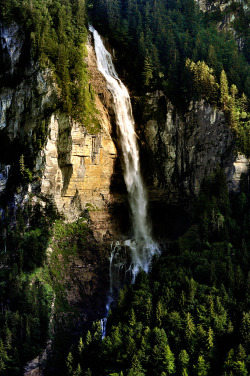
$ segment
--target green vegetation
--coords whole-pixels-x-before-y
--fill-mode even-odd
[[[51,312],[51,305],[53,297],[53,291],[50,286],[34,274],[30,275],[22,273],[18,274],[16,269],[13,268],[8,276],[4,277],[2,271],[1,276],[1,298],[2,310],[0,316],[0,360],[0,375],[21,375],[22,366],[28,360],[38,355],[45,346],[49,333],[49,320]]]
[[[221,22],[221,27],[225,23],[225,19],[228,18],[228,14],[230,13],[234,15],[234,19],[230,23],[233,28],[237,33],[237,39],[239,43],[243,43],[243,52],[248,62],[250,62],[250,36],[249,29],[250,13],[248,5],[248,1],[246,0],[240,1],[242,2],[237,1],[230,3],[226,1],[222,1],[218,2],[213,0],[210,0],[206,2],[210,6],[211,4],[211,10],[205,15],[207,23],[214,21]],[[224,10],[221,12],[220,8],[221,3],[224,5]]]
[[[207,13],[199,12],[196,1],[190,0],[173,1],[151,0],[147,1],[141,0],[112,1],[102,0],[89,0],[87,4],[92,22],[102,34],[106,35],[119,51],[119,65],[127,70],[129,76],[128,80],[133,88],[138,91],[138,88],[147,89],[163,89],[170,98],[181,105],[190,98],[188,94],[190,85],[185,76],[185,62],[188,57],[195,62],[204,61],[209,67],[213,69],[218,81],[223,68],[226,73],[230,84],[236,84],[241,94],[244,91],[246,95],[250,95],[249,66],[244,55],[238,52],[237,45],[231,32],[219,32],[217,28],[217,20],[208,19]],[[137,72],[142,72],[141,77]]]
[[[142,96],[146,91],[163,90],[166,94],[180,109],[185,111],[191,99],[200,99],[201,97],[225,111],[230,125],[236,136],[239,150],[249,156],[250,152],[249,140],[250,128],[249,102],[250,90],[249,43],[249,11],[243,9],[244,3],[236,2],[228,6],[224,14],[219,9],[219,5],[213,1],[206,2],[213,7],[211,12],[202,12],[198,10],[197,2],[193,0],[170,1],[156,0],[128,0],[124,1],[116,0],[88,0],[88,4],[91,21],[102,34],[108,37],[117,50],[119,55],[118,67],[122,74],[126,70],[127,74],[124,78],[128,81],[131,88]],[[240,53],[232,31],[219,31],[217,24],[227,16],[227,11],[234,11],[235,17],[233,24],[243,41],[244,49]],[[228,82],[229,91],[224,91],[223,83]]]
[[[41,68],[50,67],[55,75],[59,91],[59,96],[64,110],[74,119],[85,125],[88,130],[95,132],[99,130],[99,124],[96,116],[97,112],[94,103],[93,91],[89,86],[89,82],[87,68],[85,60],[87,55],[86,48],[87,34],[86,23],[85,4],[84,0],[66,0],[62,1],[40,0],[35,0],[31,1],[27,0],[16,1],[8,0],[0,0],[0,10],[3,20],[7,24],[16,21],[22,28],[32,45],[33,59],[39,60]],[[3,62],[2,68],[4,72],[5,67]]]
[[[11,165],[11,168],[8,180],[8,186],[6,190],[5,195],[1,197],[2,205],[4,207],[6,203],[15,190],[17,190],[36,179],[39,180],[38,175],[34,176],[33,172],[37,161],[36,159],[44,146],[48,135],[48,124],[50,120],[50,116],[46,116],[45,120],[37,117],[34,121],[32,132],[20,135],[20,137],[16,137],[12,140],[9,139],[8,129],[5,128],[0,131],[0,159],[2,164]]]
[[[64,224],[57,213],[53,204],[49,200],[44,208],[31,202],[26,203],[24,207],[18,207],[14,212],[7,208],[1,222],[0,230],[3,235],[0,239],[0,299],[1,303],[0,322],[0,375],[22,375],[22,368],[25,363],[38,355],[45,348],[47,340],[51,337],[53,332],[62,325],[62,314],[64,328],[71,324],[72,319],[77,313],[68,305],[67,293],[72,288],[71,273],[70,267],[74,258],[78,257],[80,252],[83,252],[89,230],[85,219],[69,224]],[[50,323],[51,314],[53,314],[53,322]]]
[[[250,372],[250,270],[250,197],[248,176],[242,176],[240,193],[229,196],[223,172],[219,167],[203,184],[192,210],[192,224],[186,233],[175,242],[171,243],[158,259],[153,259],[151,273],[140,272],[134,285],[123,287],[117,305],[109,315],[106,338],[102,341],[100,323],[95,323],[92,330],[82,335],[77,344],[73,344],[67,358],[62,360],[72,338],[63,330],[77,313],[68,303],[67,294],[78,283],[72,274],[72,263],[80,254],[87,258],[85,244],[90,232],[84,219],[72,224],[66,224],[61,221],[52,203],[48,201],[44,208],[31,202],[15,209],[7,207],[0,222],[0,375],[21,375],[23,365],[45,348],[48,337],[53,339],[55,369],[60,369],[62,375],[75,376],[165,376],[169,375],[196,376],[247,376]],[[218,8],[209,14],[199,12],[195,0],[88,0],[87,5],[91,21],[98,30],[109,39],[118,52],[118,69],[124,74],[132,89],[140,95],[152,90],[163,90],[174,103],[184,110],[191,99],[204,99],[224,112],[235,135],[240,150],[250,157],[249,135],[250,131],[249,103],[250,87],[249,72],[249,29],[242,26],[248,24],[248,16],[243,11],[242,4],[230,4],[239,13],[234,22],[235,29],[245,40],[243,52],[239,52],[231,32],[218,32],[217,24],[224,16]],[[4,24],[18,23],[25,35],[26,50],[32,50],[32,57],[44,69],[49,67],[57,84],[61,108],[91,132],[97,132],[99,128],[94,103],[94,95],[89,83],[86,62],[87,19],[84,0],[0,0],[0,11]],[[47,120],[39,120],[33,129],[32,144],[26,135],[10,144],[7,133],[2,130],[0,139],[1,161],[13,165],[8,184],[13,187],[31,181],[34,158],[42,148],[47,136]],[[14,72],[11,85],[19,81],[18,72]],[[1,71],[8,70],[5,62],[0,58]],[[88,203],[87,211],[98,210]],[[8,78],[2,78],[1,84],[6,85]],[[49,322],[53,314],[53,325]]]
[[[100,325],[95,324],[92,331],[87,333],[86,337],[80,338],[78,345],[73,345],[65,364],[65,373],[69,376],[75,375],[110,376],[178,375],[207,376],[217,375],[230,376],[248,376],[250,369],[250,314],[249,309],[250,289],[249,258],[250,232],[249,224],[250,216],[250,195],[246,176],[242,176],[242,186],[240,194],[229,197],[224,174],[219,167],[203,184],[193,210],[193,222],[187,233],[169,247],[160,257],[153,260],[151,272],[147,275],[143,270],[138,275],[134,285],[127,286],[121,290],[117,305],[109,315],[107,326],[107,335],[104,340],[100,340]]]
[[[90,231],[86,223],[86,220],[83,219],[76,222],[66,224],[59,220],[56,221],[53,228],[51,245],[52,251],[49,255],[49,266],[47,272],[47,276],[56,296],[55,303],[55,311],[59,313],[66,312],[72,310],[69,306],[67,301],[66,294],[72,287],[72,282],[70,282],[71,273],[70,268],[72,261],[79,256],[79,252],[83,251],[86,242],[86,238]]]
[[[10,141],[7,127],[1,130],[0,135],[1,162],[12,165],[9,185],[16,188],[20,184],[24,185],[34,180],[33,172],[38,154],[43,148],[48,136],[48,124],[52,113],[58,106],[72,118],[84,126],[88,132],[95,134],[101,130],[95,103],[95,96],[89,81],[86,59],[87,55],[86,43],[87,39],[85,4],[84,0],[68,0],[62,1],[40,0],[22,0],[18,1],[8,0],[0,0],[1,22],[6,25],[16,22],[20,25],[24,40],[21,56],[13,75],[8,75],[10,61],[0,58],[0,66],[1,74],[0,82],[3,87],[15,87],[23,80],[28,78],[24,74],[33,60],[35,69],[43,69],[48,85],[52,82],[56,88],[51,98],[51,102],[40,106],[43,112],[38,114],[32,125],[32,133],[24,132],[22,123],[27,121],[27,115],[25,111],[35,111],[29,101],[25,101],[25,110],[20,120],[20,134],[14,140]],[[39,103],[40,93],[34,88],[34,101]],[[6,120],[8,126],[9,118],[14,116],[7,111]]]
[[[1,306],[0,321],[0,344],[1,352],[0,375],[21,375],[22,365],[28,360],[38,355],[41,350],[45,345],[49,335],[49,323],[51,311],[51,306],[54,293],[50,285],[38,272],[43,265],[46,258],[46,250],[49,242],[50,234],[50,227],[55,216],[53,207],[49,202],[43,212],[39,204],[32,206],[30,202],[23,208],[19,207],[13,212],[11,208],[7,208],[1,219],[0,258],[1,269],[0,272],[0,282],[1,286],[0,293]],[[15,226],[13,222],[13,217],[15,220]],[[47,215],[51,215],[50,219]]]
[[[224,111],[228,122],[235,135],[239,150],[248,157],[250,156],[250,113],[248,110],[248,100],[244,93],[240,96],[238,96],[238,90],[236,85],[232,84],[229,91],[227,76],[223,69],[220,76],[220,84],[218,84],[212,68],[210,68],[202,61],[195,63],[189,59],[186,60],[186,67],[189,74],[190,72],[194,83],[194,93],[220,108]]]

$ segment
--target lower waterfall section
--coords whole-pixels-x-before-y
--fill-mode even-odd
[[[121,156],[124,178],[128,194],[128,201],[130,206],[133,232],[133,238],[122,241],[116,242],[112,247],[110,259],[110,289],[106,309],[106,315],[108,313],[111,303],[122,285],[130,280],[133,283],[138,272],[142,269],[147,272],[153,255],[159,253],[159,248],[152,238],[152,229],[147,217],[147,194],[142,179],[140,169],[139,151],[135,131],[135,127],[130,98],[128,91],[117,75],[115,68],[113,64],[111,55],[105,48],[100,36],[94,28],[90,25],[89,30],[93,33],[98,70],[102,73],[106,80],[108,89],[112,94],[114,102],[114,109],[119,140],[122,152]],[[103,320],[103,332],[105,336],[105,323]]]
[[[110,281],[109,290],[107,296],[105,311],[105,317],[101,321],[102,337],[104,338],[106,334],[106,324],[109,311],[113,303],[115,303],[118,297],[120,289],[127,283],[134,283],[137,275],[140,270],[141,269],[148,273],[150,265],[153,256],[160,253],[160,248],[157,246],[142,244],[134,239],[125,239],[127,240],[114,242],[111,246],[111,251],[109,269],[109,275]]]

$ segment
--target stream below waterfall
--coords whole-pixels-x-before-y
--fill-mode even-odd
[[[148,272],[153,255],[160,253],[159,247],[152,237],[152,231],[150,223],[147,216],[147,196],[145,187],[141,176],[140,167],[139,150],[135,130],[135,126],[130,98],[128,91],[118,76],[113,63],[111,54],[107,51],[98,32],[91,25],[89,29],[93,35],[98,69],[106,79],[108,89],[113,96],[114,106],[118,137],[122,152],[121,158],[124,178],[128,195],[128,200],[130,208],[133,233],[133,238],[122,241],[118,241],[112,245],[110,260],[110,290],[107,298],[106,315],[107,316],[114,297],[127,280],[133,283],[140,269]],[[106,317],[102,321],[102,326],[103,336],[105,336],[105,331]]]

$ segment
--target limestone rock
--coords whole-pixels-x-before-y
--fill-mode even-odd
[[[161,92],[146,95],[146,102],[144,106],[144,117],[141,126],[138,130],[144,140],[143,164],[144,174],[149,188],[151,201],[161,201],[171,203],[177,203],[188,200],[198,193],[203,178],[207,176],[219,165],[223,167],[227,177],[229,188],[233,190],[239,190],[240,173],[247,173],[249,166],[249,161],[243,156],[238,156],[233,135],[225,120],[224,114],[204,101],[190,103],[189,109],[184,115],[179,113]]]
[[[21,196],[14,199],[20,203],[27,201],[27,195],[33,195],[34,199],[43,201],[48,196],[53,199],[58,209],[68,221],[76,220],[84,211],[89,210],[94,234],[97,240],[110,239],[119,235],[118,214],[124,206],[125,189],[117,149],[118,145],[117,141],[112,94],[108,91],[105,79],[98,70],[92,38],[90,35],[87,47],[88,54],[86,61],[89,73],[89,84],[94,89],[96,105],[102,130],[97,134],[88,133],[84,126],[72,121],[64,112],[55,108],[58,102],[58,90],[49,69],[41,69],[32,61],[24,67],[22,79],[17,81],[15,87],[2,87],[0,91],[0,133],[9,141],[9,145],[16,143],[22,148],[28,145],[30,152],[34,152],[33,140],[36,135],[35,128],[46,123],[47,137],[44,148],[37,153],[33,174],[35,178],[30,187],[30,193],[23,188]],[[142,167],[142,171],[148,187],[150,202],[178,204],[187,201],[199,192],[202,179],[213,171],[217,164],[223,166],[227,176],[230,189],[238,190],[241,172],[247,172],[249,162],[243,156],[237,157],[233,135],[226,124],[223,113],[203,101],[191,103],[185,114],[179,113],[161,91],[146,95],[143,106],[139,112],[143,114],[141,121],[137,121],[137,130],[140,142]],[[7,75],[14,75],[18,68],[24,42],[21,30],[14,25],[4,29],[0,24],[1,41],[0,47],[6,66]],[[6,167],[11,163],[4,161],[0,174],[0,194],[4,193],[7,182]],[[7,146],[5,158],[9,157]]]
[[[217,26],[219,30],[224,30],[222,31],[230,32],[234,37],[237,43],[239,51],[242,51],[244,47],[246,42],[245,38],[242,37],[241,33],[237,32],[235,29],[234,21],[240,22],[239,13],[240,15],[242,11],[247,13],[249,10],[249,0],[235,0],[234,2],[226,0],[209,1],[207,0],[195,0],[200,10],[205,13],[221,12],[222,18],[218,22]],[[232,3],[236,4],[232,7]]]
[[[229,186],[231,190],[236,191],[239,189],[240,180],[241,178],[241,174],[245,174],[249,173],[250,169],[250,159],[247,159],[244,155],[238,154],[236,156],[233,164],[234,168],[232,171],[231,175],[231,179],[229,182]]]
[[[19,60],[21,54],[24,37],[20,29],[19,25],[15,24],[17,23],[12,23],[12,24],[8,26],[4,26],[0,23],[0,37],[2,50],[5,51],[6,56],[5,59],[9,61],[8,62],[10,66],[10,73],[13,74],[16,65]]]
[[[65,215],[68,220],[75,220],[84,209],[89,204],[97,210],[105,210],[112,201],[110,190],[110,183],[114,168],[114,164],[116,156],[116,150],[110,135],[104,131],[97,135],[87,134],[84,128],[78,124],[74,122],[72,128],[68,118],[59,113],[57,115],[53,114],[49,125],[50,133],[45,149],[38,158],[37,165],[39,168],[40,159],[44,160],[44,170],[41,182],[41,195],[52,195],[59,210]],[[59,139],[60,130],[68,134],[69,144]],[[64,126],[68,123],[68,127]]]
[[[0,129],[1,129],[5,128],[7,124],[6,119],[6,113],[7,111],[10,107],[14,90],[9,88],[7,88],[4,92],[0,93]]]
[[[42,170],[41,183],[41,194],[45,196],[52,195],[59,211],[70,221],[76,220],[84,210],[96,211],[99,215],[91,215],[92,225],[96,238],[100,240],[112,231],[109,226],[113,221],[109,213],[108,208],[118,197],[114,198],[110,191],[110,187],[114,174],[114,168],[117,156],[117,151],[111,136],[112,128],[108,108],[112,114],[111,95],[107,90],[105,80],[98,70],[96,64],[95,51],[89,39],[88,48],[88,56],[87,61],[90,74],[90,82],[93,86],[96,93],[96,104],[99,114],[99,118],[102,128],[98,134],[91,134],[87,133],[85,128],[77,123],[72,121],[64,114],[58,111],[52,114],[49,124],[49,136],[45,148],[39,155],[37,159],[36,166],[37,171]],[[99,219],[104,216],[106,220]]]
[[[84,210],[95,210],[109,212],[108,208],[115,201],[122,201],[116,193],[115,199],[110,189],[111,183],[114,179],[114,169],[117,156],[117,151],[111,136],[113,129],[110,117],[113,113],[112,106],[112,97],[106,87],[105,79],[99,72],[96,65],[96,58],[91,39],[88,44],[88,56],[86,60],[90,76],[90,82],[96,93],[96,105],[99,115],[99,120],[102,130],[97,134],[91,134],[86,131],[85,127],[73,121],[64,113],[60,110],[55,110],[58,102],[58,90],[50,70],[46,69],[41,70],[31,59],[23,69],[21,79],[15,80],[20,58],[23,52],[24,37],[20,28],[15,24],[5,27],[0,24],[0,47],[5,65],[5,75],[11,75],[16,84],[14,88],[6,82],[6,87],[2,87],[0,91],[0,129],[10,144],[14,142],[22,148],[25,142],[31,153],[35,152],[33,141],[36,137],[36,130],[43,123],[47,133],[47,140],[43,149],[36,154],[35,167],[33,172],[34,180],[31,185],[31,193],[34,201],[38,196],[42,201],[47,197],[52,198],[58,209],[68,221],[76,220]],[[4,165],[0,177],[0,194],[4,192],[7,182],[7,175]],[[26,201],[26,191],[21,188],[21,194],[13,200],[21,203]],[[100,228],[97,222],[93,227]],[[109,220],[107,214],[106,224]]]
[[[0,164],[0,195],[4,192],[7,184],[8,178],[9,170],[11,166],[9,165],[4,165]]]

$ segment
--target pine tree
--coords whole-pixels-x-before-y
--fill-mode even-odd
[[[228,353],[225,361],[223,367],[223,369],[229,373],[233,366],[234,360],[234,350],[232,349],[230,349]]]
[[[238,89],[237,89],[236,85],[232,84],[234,85],[231,85],[230,89],[230,93],[232,98],[235,99],[238,93]]]
[[[186,323],[185,334],[187,339],[189,340],[194,336],[195,330],[195,324],[193,323],[193,319],[191,314],[188,311],[186,318]]]
[[[144,65],[142,74],[143,78],[143,82],[145,86],[149,86],[153,77],[153,69],[151,59],[148,53],[147,53],[144,60]]]
[[[78,353],[80,357],[82,353],[83,352],[84,346],[83,342],[82,337],[81,337],[78,344]]]
[[[220,102],[222,105],[224,110],[228,109],[229,96],[228,83],[227,77],[225,72],[226,71],[222,70],[220,78]]]
[[[189,297],[191,301],[193,301],[195,296],[196,290],[197,290],[196,283],[192,277],[189,281]]]
[[[236,354],[236,359],[241,361],[245,361],[246,357],[246,352],[243,346],[240,344],[238,347],[237,356]]]
[[[137,356],[135,355],[134,354],[132,361],[131,367],[127,375],[130,376],[144,376],[144,372],[140,363]]]
[[[186,350],[181,350],[179,355],[178,360],[181,366],[182,367],[184,368],[188,366],[189,362],[189,356]]]
[[[233,370],[235,375],[236,374],[238,376],[248,376],[249,374],[247,368],[247,367],[244,361],[236,360],[233,365]]]
[[[200,355],[198,358],[197,364],[194,366],[195,374],[197,376],[207,376],[208,374],[209,365],[205,360],[203,355]]]
[[[85,31],[85,21],[86,17],[85,12],[85,0],[78,0],[77,3],[77,15],[76,13],[77,26],[79,33],[79,35],[78,35],[81,39],[82,40],[84,39],[83,35]]]
[[[159,329],[162,325],[163,311],[162,303],[159,301],[156,306],[156,324],[158,328],[159,326]]]
[[[71,352],[68,355],[67,359],[66,359],[67,375],[68,376],[73,376],[73,356]]]
[[[164,366],[166,370],[168,375],[175,373],[175,359],[174,355],[170,349],[169,345],[167,345],[165,357],[164,364]]]
[[[73,374],[73,376],[82,376],[83,375],[82,370],[80,364],[78,364],[77,368]]]
[[[248,312],[244,312],[243,315],[240,331],[243,340],[243,344],[247,353],[249,353],[250,351],[250,311]]]
[[[211,327],[209,327],[207,335],[206,343],[206,347],[209,352],[211,352],[213,350],[214,344],[214,335],[213,331]]]
[[[219,85],[217,84],[216,79],[213,73],[213,69],[208,66],[204,61],[199,61],[196,63],[187,58],[186,63],[186,67],[188,71],[192,74],[194,83],[195,90],[197,94],[202,96],[212,103],[217,103],[217,98]]]
[[[0,374],[3,374],[6,369],[6,362],[8,359],[7,353],[5,349],[4,344],[1,338],[0,343]]]
[[[87,347],[88,345],[89,347],[89,345],[92,341],[92,337],[90,331],[88,331],[86,335],[85,342]]]
[[[171,374],[175,372],[175,360],[174,355],[170,349],[165,331],[164,330],[164,329],[155,328],[154,330],[155,338],[155,346],[154,346],[152,354],[155,371],[156,373],[167,372],[167,374]]]
[[[186,302],[186,298],[185,293],[182,289],[180,296],[180,305],[181,309],[184,309]]]
[[[129,323],[132,328],[136,325],[136,316],[133,308],[132,308],[129,315]]]
[[[189,356],[186,350],[181,350],[178,359],[179,367],[181,371],[181,376],[187,376],[188,374],[187,370],[189,363]]]
[[[19,166],[21,174],[23,175],[25,170],[24,157],[23,153],[20,157],[19,162]]]
[[[217,77],[221,71],[221,63],[218,61],[217,54],[216,54],[214,46],[210,44],[209,46],[208,53],[208,61],[207,59],[208,66],[212,67],[214,70],[216,74]]]

